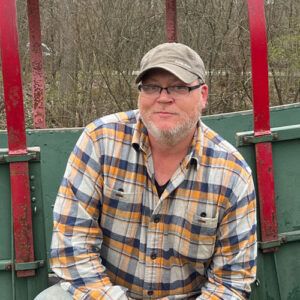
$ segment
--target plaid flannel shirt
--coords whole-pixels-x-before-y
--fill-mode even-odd
[[[256,267],[256,212],[255,193],[250,169],[238,151],[200,121],[187,154],[174,174],[160,198],[157,193],[152,157],[147,132],[139,116],[139,110],[111,115],[101,118],[88,125],[83,132],[70,156],[62,183],[59,190],[54,209],[54,225],[51,252],[51,267],[62,280],[61,286],[72,294],[75,299],[249,299],[251,282],[255,279]]]

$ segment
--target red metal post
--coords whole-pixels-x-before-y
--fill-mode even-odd
[[[176,5],[176,0],[166,0],[166,28],[167,42],[177,42],[177,24]]]
[[[33,104],[33,110],[34,128],[41,129],[46,127],[45,118],[44,90],[44,77],[43,62],[41,40],[41,28],[40,21],[39,0],[27,0],[28,20],[29,33],[30,41],[31,65],[32,69],[32,82]]]
[[[266,27],[264,9],[264,0],[248,0],[248,9],[250,33],[251,45],[252,71],[253,95],[254,136],[271,135],[270,124],[269,101],[268,76],[267,49]],[[260,215],[261,237],[263,243],[274,242],[278,241],[278,233],[274,181],[272,151],[272,144],[269,142],[255,144],[259,202],[260,210]],[[278,247],[264,249],[264,252],[275,251]]]
[[[15,0],[0,0],[0,39],[4,90],[8,137],[9,156],[13,157],[27,154],[27,149],[25,129],[25,120],[24,113],[20,62],[18,48],[18,38],[16,22],[16,11]],[[16,263],[34,262],[31,208],[28,166],[28,162],[10,162],[11,195],[13,210],[14,237],[15,247],[15,259]],[[20,277],[32,276],[36,273],[33,269],[32,270],[17,271],[17,276]]]

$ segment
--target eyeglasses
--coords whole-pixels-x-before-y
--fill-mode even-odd
[[[138,86],[138,90],[148,96],[158,96],[161,94],[162,90],[166,90],[169,95],[174,97],[179,96],[185,96],[187,95],[193,90],[200,88],[205,83],[201,83],[201,84],[190,87],[188,86],[177,86],[163,87],[152,85],[140,85]]]

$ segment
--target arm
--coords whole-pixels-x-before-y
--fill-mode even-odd
[[[53,270],[57,275],[63,279],[61,286],[72,294],[75,299],[128,299],[126,296],[126,288],[119,286],[113,286],[110,280],[105,273],[105,268],[101,263],[100,253],[102,241],[102,232],[98,222],[101,208],[101,194],[103,182],[100,172],[100,166],[99,162],[100,154],[99,150],[86,129],[81,136],[69,158],[63,180],[59,190],[54,209],[54,224],[51,249],[51,259],[50,263]]]
[[[207,299],[214,300],[224,299],[222,300],[237,299],[248,299],[250,295],[250,284],[254,281],[256,273],[256,257],[257,253],[256,240],[256,203],[252,177],[250,176],[246,182],[241,180],[234,186],[229,200],[230,205],[223,217],[217,232],[216,246],[214,256],[208,269],[208,280],[203,287],[201,295],[196,299],[201,300]]]

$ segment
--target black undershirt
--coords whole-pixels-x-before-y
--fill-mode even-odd
[[[167,186],[169,182],[168,180],[164,185],[159,185],[155,179],[155,183],[157,190],[159,198],[160,198],[162,194]]]

